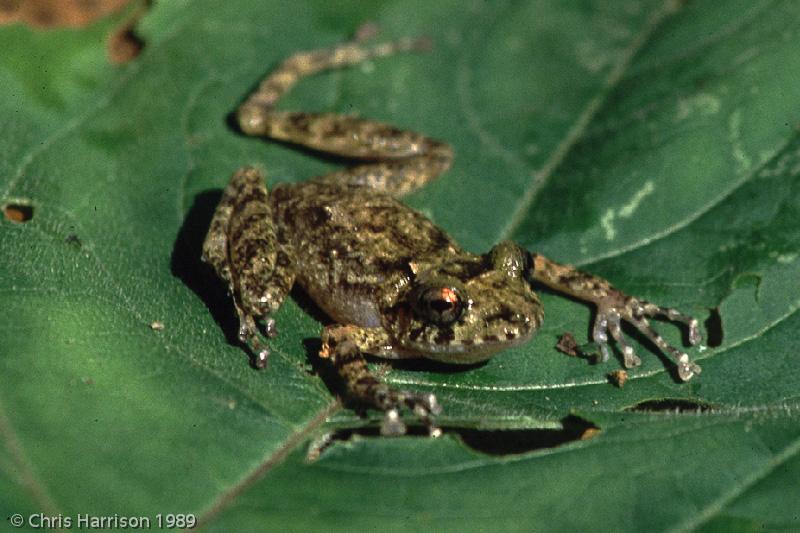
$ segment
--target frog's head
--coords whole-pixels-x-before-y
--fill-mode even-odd
[[[466,256],[441,265],[413,265],[415,278],[406,303],[408,310],[398,340],[403,349],[426,358],[453,363],[472,363],[487,359],[498,351],[527,341],[538,328],[543,318],[543,309],[526,276],[530,255],[514,243],[504,242],[494,247],[489,253],[482,256]]]

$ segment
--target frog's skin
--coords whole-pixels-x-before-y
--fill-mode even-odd
[[[323,329],[321,357],[330,359],[354,399],[387,412],[382,429],[385,434],[400,434],[406,431],[398,410],[409,406],[436,433],[430,418],[441,410],[434,396],[396,390],[378,380],[368,369],[362,354],[391,358],[425,358],[462,365],[487,360],[497,352],[529,340],[543,322],[543,308],[531,285],[534,281],[597,306],[592,339],[600,345],[604,361],[608,358],[608,334],[617,342],[627,368],[641,363],[620,332],[621,320],[627,321],[676,360],[679,377],[685,381],[701,370],[686,354],[671,346],[650,327],[647,319],[656,315],[687,324],[692,345],[700,341],[697,319],[626,295],[602,279],[529,252],[510,242],[501,242],[484,255],[475,255],[461,249],[443,230],[396,199],[437,177],[451,165],[452,148],[428,137],[369,120],[341,115],[275,111],[273,106],[300,78],[323,70],[350,65],[372,58],[423,47],[422,41],[404,40],[366,48],[359,40],[330,49],[296,54],[281,64],[237,110],[241,131],[304,146],[364,162],[359,165],[300,184],[278,184],[268,193],[262,174],[254,168],[238,169],[226,187],[203,246],[203,257],[229,286],[240,321],[240,339],[254,351],[256,366],[265,367],[269,351],[263,337],[275,336],[274,320],[270,319],[296,282],[337,323]],[[264,321],[263,335],[258,332],[257,319]]]

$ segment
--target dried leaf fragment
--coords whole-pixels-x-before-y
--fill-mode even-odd
[[[0,24],[8,24],[16,22],[20,22],[39,29],[46,29],[64,27],[82,27],[125,6],[131,0],[0,0]]]

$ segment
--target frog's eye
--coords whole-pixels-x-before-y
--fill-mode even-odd
[[[421,292],[417,305],[417,309],[422,318],[441,326],[446,326],[456,321],[461,315],[463,311],[463,304],[462,299],[457,290],[452,287],[447,286],[445,287],[434,287],[428,288]]]

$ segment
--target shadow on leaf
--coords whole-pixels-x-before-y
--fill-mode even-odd
[[[230,298],[223,283],[217,277],[210,266],[201,261],[202,246],[214,212],[222,194],[220,188],[203,192],[197,195],[178,233],[171,258],[171,272],[184,283],[202,300],[225,335],[228,343],[239,345],[238,332],[239,325]]]
[[[454,436],[469,448],[480,453],[493,456],[504,456],[524,454],[557,447],[575,441],[587,440],[596,436],[601,431],[596,425],[589,421],[574,415],[570,415],[561,420],[562,428],[541,428],[498,430],[484,430],[460,427],[442,427],[443,434],[449,434]],[[378,427],[347,428],[338,430],[310,447],[307,458],[311,461],[317,460],[325,451],[338,442],[346,442],[356,439],[388,438],[381,435]],[[409,426],[406,436],[401,438],[430,438],[426,426]]]
[[[662,412],[705,412],[713,409],[712,405],[703,401],[677,398],[665,398],[654,400],[645,400],[625,409],[628,411]]]
[[[723,330],[722,319],[718,308],[711,308],[709,318],[704,323],[707,333],[706,345],[709,347],[717,347],[721,345],[723,340]]]

